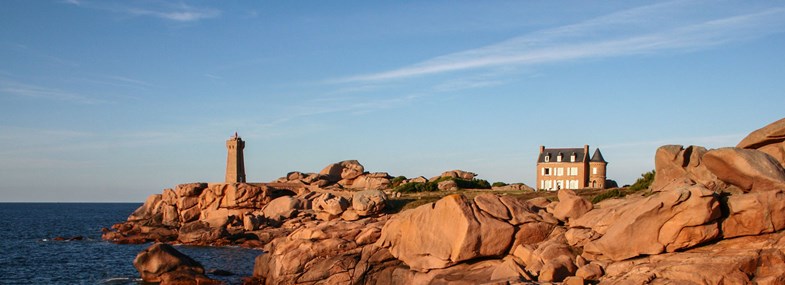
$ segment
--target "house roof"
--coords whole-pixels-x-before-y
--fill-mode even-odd
[[[601,153],[599,148],[597,148],[592,156],[590,160],[592,162],[606,162],[603,157]]]
[[[557,162],[557,156],[562,153],[562,162],[571,162],[569,157],[573,154],[577,155],[575,162],[583,162],[585,157],[584,148],[553,148],[551,149],[544,149],[542,153],[541,152],[538,159],[538,163],[542,163],[546,162],[545,159],[546,156],[550,156],[549,162]]]

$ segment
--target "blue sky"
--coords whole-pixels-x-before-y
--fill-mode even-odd
[[[471,170],[488,180],[534,184],[537,147],[599,147],[609,162],[608,177],[630,185],[641,173],[653,169],[653,154],[663,144],[703,145],[711,148],[733,146],[750,132],[782,117],[785,91],[785,4],[777,1],[680,1],[658,2],[626,1],[282,1],[46,1],[8,0],[0,8],[0,201],[142,201],[146,196],[177,184],[195,181],[222,181],[225,164],[225,140],[237,130],[246,141],[246,167],[250,181],[271,181],[291,171],[317,172],[329,163],[356,158],[370,171],[386,171],[393,175],[430,177],[451,169]]]

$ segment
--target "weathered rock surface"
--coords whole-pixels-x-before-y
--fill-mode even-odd
[[[601,280],[601,284],[782,284],[785,279],[785,257],[782,252],[785,248],[785,240],[781,231],[780,233],[726,240],[710,245],[683,252],[655,255],[621,262],[611,263],[606,269],[605,275]]]
[[[593,207],[592,203],[584,198],[579,196],[572,190],[566,189],[558,190],[557,196],[559,200],[552,213],[557,219],[564,221],[571,219],[575,219],[590,211]]]
[[[146,282],[161,282],[161,284],[219,284],[219,282],[213,280],[204,275],[204,268],[200,263],[174,249],[171,245],[161,243],[157,243],[152,245],[137,255],[133,262],[134,266],[139,272],[142,278]]]
[[[392,255],[405,263],[414,270],[423,271],[447,267],[463,261],[481,257],[501,256],[507,251],[512,241],[514,230],[510,224],[493,218],[489,215],[478,211],[478,208],[461,195],[449,195],[434,203],[401,213],[389,221],[382,230],[382,236],[377,243],[380,247],[388,247]]]
[[[462,179],[465,180],[470,180],[474,179],[477,175],[477,174],[469,171],[459,170],[449,170],[451,171],[446,171],[441,174],[441,175],[428,179],[431,181],[436,180],[443,177],[456,178]]]
[[[387,197],[385,193],[381,191],[377,190],[368,190],[354,193],[352,200],[352,208],[358,215],[363,216],[367,216],[377,214],[382,212],[386,207]]]
[[[584,248],[584,252],[618,261],[635,257],[639,255],[650,255],[686,249],[718,238],[720,233],[717,221],[721,217],[720,204],[715,194],[701,186],[690,186],[670,191],[657,193],[651,196],[635,200],[612,207],[608,207],[594,210],[571,222],[569,226],[577,228],[589,228],[603,236],[587,243]]]
[[[331,215],[340,215],[344,211],[349,208],[350,202],[345,198],[341,196],[337,196],[330,193],[324,193],[316,198],[313,202],[313,209],[316,211],[329,213]]]
[[[379,173],[365,173],[357,177],[353,180],[351,184],[351,188],[355,189],[374,190],[383,190],[391,188],[392,185],[391,178],[387,173],[381,172]]]
[[[702,161],[702,157],[708,152],[704,147],[696,146],[689,146],[685,148],[680,145],[666,145],[658,148],[655,155],[655,180],[650,187],[655,191],[665,191],[696,183],[703,185],[711,190],[719,189],[724,187],[712,172],[708,170]]]
[[[264,206],[261,211],[263,216],[268,219],[279,221],[290,218],[297,214],[298,211],[302,209],[301,201],[295,197],[287,196],[283,196],[273,200],[269,203]]]
[[[755,150],[751,150],[735,148],[722,148],[708,151],[703,158],[706,168],[716,175],[718,179],[735,186],[746,192],[755,192],[785,189],[785,169],[773,158],[765,153]]]
[[[749,193],[738,195],[733,195],[727,198],[728,217],[722,222],[723,234],[725,238],[753,235],[757,235],[779,231],[785,229],[785,189],[781,190]]]
[[[444,180],[446,181],[442,181],[437,184],[437,189],[443,191],[453,191],[458,190],[458,183],[453,180]]]
[[[364,167],[356,160],[347,160],[343,161],[329,165],[319,172],[319,174],[327,176],[328,180],[333,182],[337,182],[343,179],[353,179],[358,177],[364,173]]]
[[[740,142],[737,146],[738,148],[749,149],[755,149],[768,154],[774,158],[783,166],[785,166],[785,118],[783,118],[751,133]]]
[[[327,284],[351,284],[355,280],[361,280],[368,269],[384,261],[392,261],[397,264],[387,251],[371,245],[379,237],[381,228],[388,218],[384,217],[378,219],[368,218],[352,222],[337,220],[319,223],[315,221],[307,222],[288,236],[275,239],[267,247],[268,254],[262,254],[257,258],[254,270],[254,275],[259,283],[268,284],[310,284],[318,281]]]
[[[523,191],[532,192],[536,190],[533,188],[523,183],[514,183],[509,185],[501,186],[496,186],[492,187],[493,190],[500,191]]]

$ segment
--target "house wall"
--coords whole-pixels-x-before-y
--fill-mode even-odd
[[[558,183],[561,181],[561,189],[579,189],[586,188],[587,184],[587,163],[581,162],[570,162],[567,159],[567,162],[556,162],[538,163],[537,168],[537,184],[534,188],[538,189],[557,190]],[[568,168],[575,168],[578,172],[574,175]],[[545,174],[544,171],[546,168],[550,170],[549,174]],[[575,181],[572,183],[569,181]]]

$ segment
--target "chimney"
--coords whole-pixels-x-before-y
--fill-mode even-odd
[[[540,153],[543,153],[544,152],[545,146],[541,145],[540,148]]]

